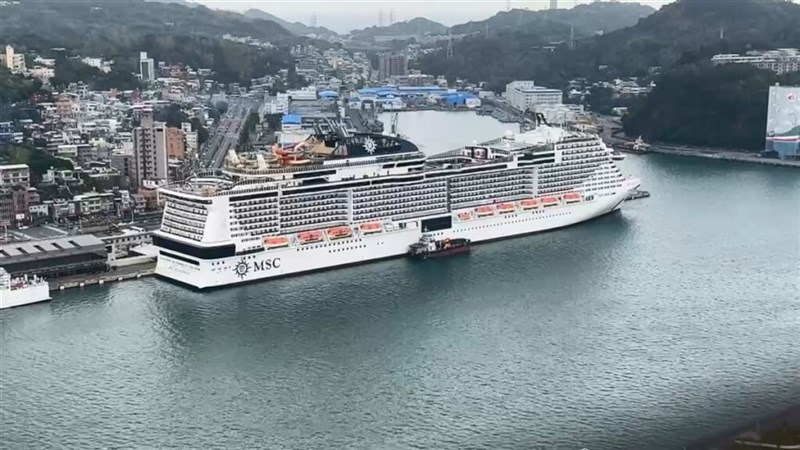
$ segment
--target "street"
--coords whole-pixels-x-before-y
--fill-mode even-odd
[[[244,99],[232,100],[227,111],[220,119],[216,127],[211,133],[209,141],[204,144],[201,154],[201,167],[213,169],[223,167],[224,160],[227,155],[229,150],[235,147],[238,141],[240,133],[248,115],[252,110],[255,105],[252,101]]]

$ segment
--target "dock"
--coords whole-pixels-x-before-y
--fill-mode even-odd
[[[124,267],[106,272],[95,274],[84,274],[48,280],[50,285],[51,292],[94,285],[103,285],[109,283],[142,278],[155,275],[155,262],[147,263]]]

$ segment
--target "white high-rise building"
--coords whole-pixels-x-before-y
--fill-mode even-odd
[[[525,81],[513,81],[506,86],[505,97],[508,103],[515,108],[522,111],[533,109],[541,105],[563,104],[563,91],[556,89],[551,89],[535,85],[533,81],[527,80]]]
[[[12,73],[22,73],[26,72],[26,67],[24,54],[16,54],[13,47],[6,45],[4,52],[0,56],[0,63]]]
[[[135,179],[131,180],[131,184],[136,187],[143,185],[145,181],[166,181],[168,177],[168,162],[167,129],[165,122],[153,122],[152,110],[142,112],[140,127],[135,128],[133,133],[135,168]]]
[[[155,81],[155,72],[154,61],[152,58],[148,58],[147,52],[140,52],[140,58],[139,62],[140,74],[142,81]]]

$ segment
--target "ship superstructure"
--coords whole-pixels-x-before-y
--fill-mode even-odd
[[[424,235],[439,239],[470,239],[473,243],[554,229],[588,220],[618,209],[629,191],[638,187],[638,179],[625,179],[611,158],[611,152],[598,136],[542,125],[531,131],[427,157],[410,141],[394,136],[321,131],[289,146],[275,146],[269,154],[230,155],[226,169],[209,174],[198,174],[185,182],[160,191],[166,203],[161,229],[154,233],[154,245],[160,248],[156,273],[201,289],[349,265],[404,255]]]

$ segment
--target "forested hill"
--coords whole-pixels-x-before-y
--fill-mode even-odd
[[[65,48],[67,55],[102,57],[114,61],[113,72],[109,77],[99,77],[78,63],[62,64],[61,70],[56,66],[57,81],[75,81],[83,75],[91,75],[90,79],[83,80],[101,88],[117,83],[119,88],[131,88],[135,81],[129,73],[138,72],[137,63],[138,53],[145,50],[153,59],[213,69],[217,81],[247,83],[252,78],[275,73],[280,69],[292,67],[293,63],[287,45],[308,40],[296,36],[272,21],[249,19],[237,13],[212,10],[202,6],[189,6],[179,3],[146,2],[141,0],[109,1],[95,0],[43,1],[29,0],[1,6],[0,25],[2,44],[12,44],[19,52],[33,51],[45,56],[53,56],[52,48]],[[221,36],[227,33],[252,36],[277,45],[274,49],[261,49],[225,40]]]
[[[54,46],[77,50],[84,54],[102,55],[136,37],[148,34],[162,34],[219,37],[227,33],[252,37],[276,43],[289,43],[295,41],[296,37],[275,22],[249,19],[237,13],[212,10],[203,6],[189,7],[179,3],[146,2],[142,0],[108,1],[98,0],[74,0],[64,1],[29,0],[14,4],[3,5],[0,20],[3,41],[15,44],[21,43],[37,46]]]
[[[764,146],[769,86],[778,83],[786,85],[800,85],[800,72],[779,76],[769,71],[758,69],[748,65],[729,65],[710,67],[701,64],[686,66],[664,75],[650,94],[632,105],[623,120],[625,132],[631,136],[641,135],[648,141],[678,143],[692,145],[762,151]]]
[[[378,36],[402,36],[432,34],[444,34],[448,32],[448,27],[440,23],[422,17],[418,17],[407,21],[399,22],[386,26],[379,27],[375,26],[359,30],[352,31],[349,36],[351,40],[371,40]]]
[[[246,17],[254,19],[271,21],[277,23],[292,33],[302,36],[314,34],[320,37],[330,37],[339,36],[336,32],[324,27],[314,27],[308,26],[299,22],[289,22],[274,15],[260,9],[249,9],[242,13]]]
[[[641,19],[654,13],[655,9],[649,6],[636,3],[592,3],[585,5],[579,5],[570,9],[532,11],[520,9],[500,12],[487,19],[453,26],[450,31],[454,34],[486,33],[487,29],[490,34],[500,32],[534,30],[547,22],[554,22],[568,26],[574,26],[575,36],[590,36],[602,32],[609,32],[634,25]]]
[[[487,82],[498,91],[507,82],[514,79],[533,79],[545,85],[561,87],[570,79],[578,77],[609,79],[616,77],[646,75],[650,67],[659,66],[665,71],[677,66],[709,59],[714,53],[797,46],[800,41],[800,6],[781,0],[744,0],[733,2],[722,2],[714,0],[679,0],[640,20],[634,26],[591,38],[578,39],[573,49],[565,42],[552,51],[543,48],[558,30],[550,27],[535,26],[523,31],[492,33],[470,37],[454,43],[454,57],[448,61],[444,57],[444,48],[421,59],[418,64],[424,72]]]

